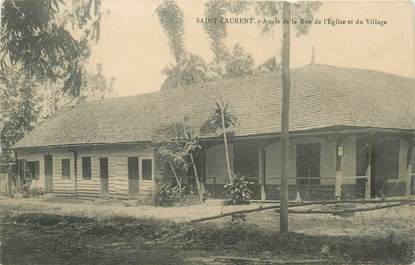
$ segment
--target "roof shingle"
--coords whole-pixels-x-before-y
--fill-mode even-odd
[[[210,116],[217,102],[222,101],[229,104],[230,109],[238,119],[238,124],[235,129],[235,136],[242,136],[280,132],[281,82],[280,74],[274,72],[233,79],[203,83],[185,87],[146,94],[84,103],[60,112],[39,125],[13,147],[17,148],[77,144],[103,144],[145,141],[151,140],[154,129],[162,124],[182,121],[184,113],[193,128],[199,128]],[[350,126],[389,128],[415,130],[415,79],[370,70],[354,69],[314,64],[291,70],[290,121],[290,131],[298,131],[336,126]]]

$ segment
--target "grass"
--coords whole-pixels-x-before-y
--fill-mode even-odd
[[[19,259],[15,262],[5,262],[0,259],[0,264],[86,264],[80,261],[88,259],[90,264],[134,264],[141,258],[142,264],[148,264],[154,255],[161,258],[160,264],[170,264],[161,261],[173,255],[177,260],[176,264],[205,264],[199,259],[188,261],[188,257],[211,256],[219,254],[268,258],[289,259],[296,258],[331,259],[345,261],[371,261],[388,264],[410,264],[414,259],[414,238],[409,235],[415,234],[415,211],[409,206],[393,209],[370,212],[344,217],[324,215],[290,215],[290,228],[298,233],[291,233],[287,239],[282,239],[278,232],[278,216],[272,211],[257,212],[247,216],[247,222],[233,223],[228,219],[219,219],[212,222],[193,224],[187,223],[191,219],[239,209],[256,208],[258,205],[230,206],[225,207],[220,204],[212,204],[170,208],[132,205],[125,207],[124,203],[108,200],[89,201],[73,199],[50,198],[46,200],[8,199],[0,199],[0,216],[2,251],[0,257],[19,258],[28,257],[29,261]],[[53,262],[49,263],[41,253],[49,253]],[[92,258],[101,262],[95,263]],[[124,260],[124,256],[132,257]]]
[[[114,249],[126,247],[140,249],[146,246],[150,249],[158,249],[160,245],[171,246],[182,251],[194,251],[236,253],[243,256],[269,256],[281,258],[299,257],[310,258],[325,258],[346,261],[369,261],[387,264],[409,264],[414,257],[414,239],[409,236],[391,234],[385,237],[373,236],[314,236],[297,233],[290,233],[287,239],[281,238],[278,232],[265,231],[257,226],[245,223],[227,223],[222,226],[207,224],[192,225],[148,218],[118,217],[93,218],[48,214],[2,212],[1,222],[3,226],[25,227],[31,236],[37,234],[41,235],[37,244],[50,246],[50,242],[55,242],[52,249],[57,257],[88,257],[89,253],[98,251],[97,246],[106,246],[110,243],[118,243],[118,245],[110,245]],[[54,235],[47,238],[47,242],[43,242],[41,231]],[[8,245],[7,240],[2,247],[7,249]]]

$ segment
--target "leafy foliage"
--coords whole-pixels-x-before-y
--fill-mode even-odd
[[[38,0],[34,1],[20,0],[4,0],[1,9],[1,19],[0,64],[3,71],[9,65],[17,65],[30,76],[36,76],[40,81],[50,80],[54,81],[61,79],[65,80],[63,91],[75,97],[79,94],[82,75],[81,67],[83,63],[89,56],[89,40],[99,40],[100,19],[102,15],[100,11],[100,0],[72,0],[72,7],[66,6],[66,2],[62,0]],[[76,38],[74,32],[81,32],[80,37]]]
[[[81,71],[83,72],[82,76],[80,94],[76,99],[66,94],[61,90],[62,82],[47,82],[45,85],[43,102],[44,110],[42,113],[42,118],[44,119],[52,115],[60,108],[66,105],[89,101],[102,99],[115,96],[116,92],[114,86],[116,81],[114,77],[108,79],[104,76],[102,64],[97,64],[95,72],[84,69]]]
[[[165,0],[156,10],[162,28],[168,39],[169,47],[175,59],[175,65],[171,65],[165,68],[161,73],[167,77],[160,88],[165,89],[180,87],[178,86],[202,82],[207,80],[207,66],[203,59],[199,56],[187,52],[184,43],[184,16],[182,11],[175,1],[169,1]]]
[[[38,197],[45,194],[45,192],[43,189],[36,187],[32,187],[30,182],[28,183],[26,183],[21,186],[21,191],[22,193],[24,198],[33,198]]]
[[[82,94],[80,95],[82,100],[88,101],[102,99],[115,95],[114,85],[116,80],[113,76],[109,79],[106,78],[103,73],[103,68],[102,64],[97,64],[95,72],[88,71],[85,69],[83,69],[83,74],[84,78],[82,80],[81,84],[81,88]]]
[[[232,203],[232,204],[236,205],[238,204],[242,204],[250,200],[252,193],[248,186],[249,184],[253,184],[248,181],[246,176],[244,176],[237,174],[233,174],[232,180],[231,181],[227,181],[224,186],[224,192],[225,198],[230,199]]]
[[[186,125],[186,127],[181,123],[173,123],[173,124],[161,126],[160,128],[156,129],[153,135],[152,143],[155,150],[161,157],[164,162],[171,162],[175,168],[183,170],[187,170],[189,166],[188,157],[191,153],[196,151],[201,148],[198,138],[190,127]]]
[[[273,72],[278,70],[281,69],[281,62],[277,64],[275,57],[272,57],[263,63],[259,65],[258,66],[255,70],[255,72],[261,73],[268,72]]]
[[[299,1],[291,3],[291,18],[295,20],[299,20],[301,18],[308,20],[313,20],[314,14],[320,7],[322,3],[318,1]],[[256,14],[262,16],[266,18],[275,18],[279,16],[282,12],[282,1],[259,1],[255,2],[255,6]],[[297,36],[306,35],[311,25],[303,23],[297,23],[294,25],[297,30]],[[265,23],[262,28],[262,32],[268,32],[276,24],[269,23]]]
[[[211,43],[211,49],[214,55],[214,59],[210,67],[212,71],[216,74],[216,78],[228,77],[246,75],[246,65],[247,66],[253,65],[253,60],[251,56],[246,54],[242,57],[239,53],[243,50],[241,46],[237,44],[234,48],[233,54],[231,55],[223,41],[227,37],[226,27],[226,23],[204,23],[203,26],[205,31],[208,35]],[[205,17],[216,18],[220,18],[225,16],[227,12],[239,13],[243,11],[247,6],[244,1],[208,1],[205,5]],[[242,63],[245,67],[237,68],[236,58],[238,58],[240,63]],[[236,70],[244,70],[242,71],[234,71]]]
[[[161,26],[163,30],[166,34],[169,42],[169,46],[175,58],[177,66],[178,64],[179,66],[185,55],[185,50],[183,38],[184,36],[184,16],[182,11],[177,5],[175,1],[169,1],[165,0],[156,10]]]
[[[213,71],[219,75],[222,75],[221,66],[222,59],[228,56],[228,52],[224,43],[223,44],[223,39],[227,36],[225,23],[204,23],[203,26],[211,41],[211,49],[215,57],[213,64],[217,68]],[[205,6],[205,17],[218,18],[225,16],[227,11],[228,5],[227,1],[208,1]]]
[[[181,61],[181,65],[171,65],[165,68],[161,73],[166,76],[166,78],[161,87],[162,90],[172,88],[176,88],[180,85],[186,85],[203,82],[208,80],[207,70],[207,66],[204,60],[200,56],[189,53],[187,53],[185,59]]]
[[[226,59],[226,64],[225,66],[226,72],[225,76],[231,78],[229,77],[234,77],[250,75],[254,72],[253,71],[255,63],[253,57],[244,50],[243,47],[238,44],[236,44],[233,49],[232,54],[227,58]]]
[[[169,41],[169,46],[175,58],[175,65],[171,65],[165,68],[162,72],[166,77],[161,88],[166,89],[179,87],[181,85],[187,85],[216,79],[247,75],[252,74],[254,67],[254,59],[237,43],[230,53],[222,41],[226,36],[226,24],[222,23],[205,23],[204,27],[211,40],[211,49],[215,56],[212,62],[208,64],[199,56],[186,52],[183,38],[184,36],[184,18],[183,13],[179,6],[173,1],[165,1],[156,9],[161,26]],[[213,17],[222,17],[229,9],[234,12],[238,12],[243,9],[244,5],[238,1],[209,1],[206,5],[206,16]]]
[[[51,81],[41,82],[35,77],[28,76],[26,72],[16,67],[5,67],[3,78],[0,81],[0,105],[1,113],[0,117],[1,147],[0,163],[8,163],[14,161],[14,155],[9,148],[22,138],[35,127],[35,125],[53,114],[60,108],[65,105],[73,103],[73,98],[68,95],[65,95],[61,89],[62,81],[56,83]],[[107,80],[102,72],[102,66],[98,64],[96,73],[85,71],[82,85],[83,96],[76,102],[92,100],[109,96],[113,93],[114,79]]]
[[[217,102],[215,102],[216,107],[209,120],[211,128],[212,128],[216,130],[221,130],[224,128],[229,128],[236,125],[237,123],[237,118],[236,116],[231,113],[233,112],[228,111],[229,104],[224,105]],[[223,127],[222,116],[222,108],[223,110],[224,121],[224,125]]]
[[[0,164],[5,164],[15,160],[10,147],[23,137],[28,132],[33,129],[38,120],[41,107],[39,103],[41,99],[36,90],[38,85],[35,78],[28,77],[24,72],[16,68],[9,68],[4,72],[7,78],[3,78],[0,83],[0,106],[1,112],[0,119],[1,145]]]
[[[188,186],[184,185],[179,186],[175,183],[172,182],[165,178],[156,180],[156,189],[154,199],[155,197],[155,204],[161,206],[174,206],[188,204],[194,204],[199,202],[199,198]]]
[[[196,183],[197,193],[201,202],[205,199],[205,190],[203,182],[198,174],[197,167],[194,157],[197,151],[201,148],[198,137],[191,127],[187,125],[185,118],[182,124],[174,123],[155,130],[153,138],[153,147],[159,156],[161,164],[166,168],[166,164],[170,168],[176,180],[177,185],[180,189],[183,187],[182,182],[182,177],[187,176],[188,170],[192,167]]]

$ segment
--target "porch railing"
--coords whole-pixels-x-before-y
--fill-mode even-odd
[[[370,178],[367,176],[342,176],[336,175],[335,193],[335,197],[339,200],[342,196],[342,189],[343,181],[346,180],[354,180],[354,184],[356,185],[357,184],[357,180],[361,179],[366,180],[365,183],[365,198],[368,199],[370,198]]]

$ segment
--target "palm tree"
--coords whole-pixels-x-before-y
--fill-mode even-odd
[[[210,40],[210,48],[214,56],[212,63],[210,65],[211,72],[214,73],[217,79],[247,75],[252,73],[252,69],[254,65],[254,61],[251,55],[250,55],[238,44],[235,45],[232,52],[228,50],[224,42],[227,35],[226,27],[226,23],[206,23],[202,25]],[[239,13],[245,10],[248,5],[246,1],[236,1],[215,0],[206,2],[205,7],[205,17],[224,17],[227,12]]]
[[[215,102],[216,107],[210,119],[210,124],[212,128],[219,132],[223,135],[227,168],[228,177],[230,182],[233,180],[231,167],[230,166],[230,160],[228,146],[227,136],[227,132],[231,127],[235,126],[237,121],[237,117],[232,114],[228,109],[228,104],[221,103]]]
[[[207,71],[207,67],[205,61],[199,56],[189,53],[188,53],[183,61],[181,66],[171,64],[162,71],[162,74],[166,76],[166,78],[161,87],[162,90],[172,88],[176,88],[180,85],[187,85],[195,83],[203,82],[208,80]]]
[[[184,18],[183,11],[178,6],[175,1],[169,1],[165,0],[156,10],[161,26],[163,30],[167,36],[169,46],[174,56],[177,66],[180,66],[183,59],[185,55],[185,49],[183,37],[184,37]]]
[[[170,49],[174,56],[176,64],[165,71],[168,75],[168,84],[179,87],[183,84],[183,77],[189,76],[191,81],[198,76],[200,76],[195,74],[199,72],[200,68],[199,63],[202,59],[200,57],[192,56],[188,56],[185,48],[183,37],[184,35],[184,16],[182,11],[175,1],[171,1],[165,0],[156,10],[162,28],[167,36]],[[202,200],[204,190],[203,185],[199,178],[192,151],[189,154],[191,161],[197,184],[199,195]],[[183,110],[183,123],[184,135],[189,138],[191,134],[187,129],[184,113]],[[186,62],[189,61],[190,64]],[[182,96],[182,101],[184,100]]]

